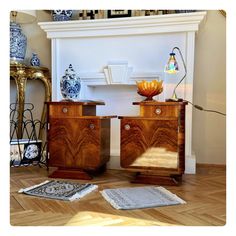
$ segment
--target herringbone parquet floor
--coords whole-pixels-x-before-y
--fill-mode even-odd
[[[213,226],[217,225],[221,226],[226,223],[226,177],[225,168],[221,167],[202,167],[197,168],[197,175],[183,175],[183,182],[181,186],[164,186],[169,190],[176,194],[187,202],[188,204],[165,207],[154,208],[138,210],[117,210],[113,208],[104,200],[99,191],[106,188],[112,188],[136,186],[142,186],[139,184],[132,184],[129,182],[133,174],[120,170],[108,170],[104,173],[90,181],[74,180],[80,182],[91,182],[99,185],[99,190],[91,193],[79,201],[70,202],[46,199],[39,198],[17,193],[20,188],[28,187],[47,180],[47,172],[44,168],[34,167],[23,167],[11,168],[10,189],[10,221],[12,226],[45,226],[66,225],[89,226],[97,225],[102,226],[138,226],[165,225]]]

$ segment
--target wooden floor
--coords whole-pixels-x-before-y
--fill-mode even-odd
[[[160,226],[165,225],[186,225],[193,226],[198,225],[205,226],[216,225],[223,226],[226,222],[226,177],[225,168],[219,167],[197,167],[197,175],[184,175],[182,186],[164,186],[169,190],[176,194],[187,202],[188,204],[139,210],[115,210],[109,203],[104,200],[99,191],[108,188],[128,187],[141,186],[140,184],[132,184],[128,181],[132,178],[132,174],[119,170],[108,170],[104,173],[90,181],[72,180],[75,182],[91,182],[99,185],[98,191],[91,193],[79,201],[70,202],[46,199],[39,198],[17,193],[20,188],[28,187],[42,182],[48,179],[46,169],[37,167],[17,167],[11,168],[10,189],[11,225],[16,226],[45,226],[66,225],[89,226],[95,225],[104,226],[146,226],[155,225]]]

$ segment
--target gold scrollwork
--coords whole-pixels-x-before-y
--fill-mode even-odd
[[[17,88],[17,97],[19,105],[18,111],[19,115],[18,118],[18,137],[21,138],[22,136],[22,128],[23,114],[25,97],[26,83],[28,79],[31,80],[37,80],[37,79],[43,82],[45,89],[45,101],[47,102],[51,100],[51,81],[49,72],[48,68],[42,67],[36,67],[28,66],[21,64],[10,64],[10,77],[15,80]],[[42,114],[41,119],[42,122],[45,122],[46,118],[46,106],[44,105]],[[42,133],[40,129],[39,134],[39,138],[41,138]]]

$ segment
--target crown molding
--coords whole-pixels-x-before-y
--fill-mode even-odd
[[[39,26],[46,32],[48,38],[63,38],[86,37],[110,36],[127,35],[165,33],[174,32],[198,31],[198,27],[200,23],[204,18],[207,12],[201,11],[199,12],[189,13],[175,14],[171,14],[152,16],[117,18],[104,19],[88,20],[78,20],[50,22],[38,22]]]

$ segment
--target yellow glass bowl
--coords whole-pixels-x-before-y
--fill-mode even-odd
[[[136,81],[137,87],[137,93],[147,98],[143,101],[149,101],[153,100],[153,96],[155,96],[159,94],[163,91],[163,87],[162,85],[163,81],[162,80],[160,81],[154,80],[150,82],[149,82],[145,80],[139,81],[141,82]]]

